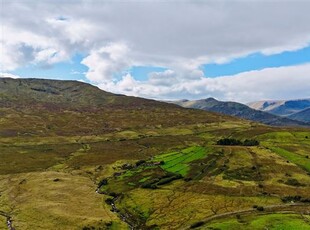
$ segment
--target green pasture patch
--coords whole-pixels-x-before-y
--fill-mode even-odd
[[[264,140],[280,142],[285,142],[289,140],[295,140],[296,138],[291,132],[285,131],[279,132],[272,132],[264,134],[259,136],[260,138],[260,139]]]
[[[277,230],[306,230],[310,229],[310,225],[306,222],[310,220],[308,215],[302,217],[302,216],[295,214],[288,214],[274,213],[276,214],[260,215],[243,216],[235,217],[230,219],[213,221],[213,222],[202,227],[201,229],[206,229],[237,230],[241,229],[250,230],[258,230],[262,229]]]
[[[283,149],[278,147],[270,147],[271,150],[283,157],[295,164],[303,168],[309,172],[310,172],[310,159],[309,159],[304,156],[299,155]]]
[[[207,154],[205,148],[198,146],[193,146],[188,148],[187,148],[177,152],[173,152],[159,155],[154,158],[154,161],[157,162],[163,161],[164,163],[161,167],[165,170],[169,172],[178,173],[184,176],[186,175],[190,168],[189,163],[196,160],[204,158]]]
[[[297,138],[302,140],[306,140],[309,141],[310,144],[310,132],[293,132],[292,134]]]

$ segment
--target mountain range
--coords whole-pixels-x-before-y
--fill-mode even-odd
[[[293,114],[288,116],[291,120],[292,119],[304,122],[310,122],[310,108],[306,108],[308,109],[305,109],[299,112],[297,112]]]
[[[188,108],[192,108],[199,109],[207,111],[211,111],[233,116],[245,119],[263,123],[268,125],[279,126],[305,126],[307,125],[303,119],[295,120],[289,118],[283,117],[278,116],[267,112],[261,111],[251,108],[248,106],[240,103],[234,102],[227,102],[219,101],[213,98],[206,98],[208,99],[196,100],[183,100],[171,102],[183,107]]]
[[[294,118],[293,114],[295,114],[302,111],[303,110],[310,108],[310,99],[298,99],[294,100],[270,100],[253,102],[246,104],[250,107],[254,109],[270,113],[275,115],[282,116],[288,116],[286,117],[293,116],[290,118]]]

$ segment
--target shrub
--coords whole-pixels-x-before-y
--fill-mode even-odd
[[[301,196],[286,196],[281,198],[282,202],[286,203],[291,202],[296,202],[301,201]]]
[[[304,184],[300,183],[297,179],[293,178],[289,178],[285,183],[285,184],[298,187],[301,186],[306,186]]]
[[[142,188],[157,189],[158,188],[157,185],[151,182],[147,182],[141,185]]]
[[[169,177],[165,176],[156,184],[158,185],[162,185],[167,184],[175,180],[181,179],[182,177],[182,175],[178,174],[173,174]]]
[[[242,145],[242,142],[239,140],[232,138],[225,138],[221,139],[217,141],[217,145]]]
[[[125,170],[129,170],[133,168],[133,165],[129,164],[130,163],[126,163],[122,165],[121,168],[121,169]]]
[[[162,185],[167,184],[173,181],[174,179],[175,181],[174,177],[167,177],[169,178],[164,178],[160,180],[157,184],[158,185]]]
[[[108,198],[105,200],[106,204],[111,205],[113,203],[113,199],[112,198]]]
[[[143,160],[140,160],[135,163],[136,167],[137,167],[145,163],[147,161]]]
[[[108,184],[108,180],[107,179],[103,179],[99,182],[98,187],[99,188],[104,185],[107,185]]]
[[[107,195],[114,197],[117,197],[117,194],[115,192],[111,192]]]
[[[243,143],[244,146],[258,146],[259,145],[259,141],[252,139],[246,139]]]
[[[190,227],[191,229],[196,228],[197,228],[204,225],[204,222],[202,221],[198,221],[200,222],[197,222],[191,225]]]
[[[262,206],[258,206],[256,209],[259,211],[264,211],[264,207]]]

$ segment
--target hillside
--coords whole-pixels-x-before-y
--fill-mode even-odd
[[[254,109],[263,111],[271,113],[276,115],[283,116],[288,116],[301,111],[305,109],[310,107],[310,99],[297,99],[299,100],[294,100],[264,101],[252,102],[248,104],[248,106]]]
[[[133,229],[137,230],[162,229],[221,229],[225,230],[246,229],[309,229],[310,211],[310,161],[309,157],[310,145],[310,128],[298,127],[273,127],[250,121],[201,110],[183,108],[179,106],[145,99],[112,94],[82,82],[26,79],[0,79],[0,229],[20,229],[27,230],[40,229],[53,230],[57,229],[68,230],[120,230]]]
[[[180,124],[190,124],[202,122],[204,123],[225,120],[234,120],[233,118],[225,117],[212,113],[208,113],[192,110],[185,110],[175,105],[139,98],[113,94],[103,91],[96,87],[81,82],[73,81],[40,80],[36,79],[6,79],[2,78],[0,81],[0,113],[2,117],[2,125],[0,131],[0,135],[5,136],[28,135],[38,135],[42,136],[59,135],[63,136],[70,135],[76,135],[99,134],[126,129],[139,127],[172,126]]]
[[[304,122],[310,122],[310,108],[308,108],[306,109],[301,111],[293,114],[289,116],[288,117],[292,119],[297,120]]]
[[[221,113],[224,114],[234,116],[245,119],[263,123],[268,125],[279,126],[298,126],[307,125],[302,122],[295,121],[287,118],[284,118],[264,112],[253,109],[243,104],[235,102],[224,102],[216,100],[213,98],[207,98],[209,99],[195,100],[191,101],[187,100],[172,102],[186,108],[192,108]]]

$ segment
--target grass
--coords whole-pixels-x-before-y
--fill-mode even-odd
[[[103,201],[102,195],[96,194],[94,191],[96,187],[89,178],[79,175],[72,175],[69,173],[60,173],[59,172],[42,172],[24,173],[7,176],[2,176],[1,185],[2,194],[0,200],[7,199],[10,205],[7,209],[12,210],[12,215],[16,229],[66,229],[71,230],[73,226],[81,228],[87,225],[96,226],[113,221],[120,222],[117,217],[110,213],[109,208]]]
[[[250,230],[259,230],[263,229],[278,230],[306,230],[310,229],[309,221],[310,217],[308,214],[303,216],[295,214],[285,214],[277,213],[277,214],[242,216],[239,219],[237,218],[215,221],[212,223],[206,225],[199,229],[206,229],[237,230],[241,229]]]
[[[282,204],[281,197],[298,195],[309,199],[310,178],[305,169],[309,171],[309,161],[306,157],[310,150],[310,132],[306,129],[274,128],[213,113],[181,108],[176,106],[137,98],[112,95],[81,83],[54,83],[49,81],[44,84],[33,80],[26,84],[21,80],[12,80],[14,84],[0,84],[0,210],[12,213],[15,229],[81,229],[85,226],[112,229],[128,229],[127,225],[111,209],[104,201],[108,196],[96,193],[97,183],[104,178],[108,178],[108,185],[101,189],[107,192],[113,192],[122,194],[115,203],[122,213],[130,213],[133,219],[148,227],[155,225],[160,229],[178,229],[202,220],[213,215],[250,208],[254,205],[264,206],[278,204]],[[303,228],[302,221],[292,214],[241,217],[244,222],[233,219],[215,222],[210,224],[232,226],[242,230],[244,226],[262,226],[276,223],[281,228],[297,226]],[[256,139],[262,144],[257,147],[243,147],[219,146],[213,145],[221,138]],[[127,163],[134,164],[139,160],[150,162],[164,161],[163,165],[150,167],[144,166],[131,170],[123,170],[121,166]],[[143,183],[149,183],[157,179],[157,189],[141,188]],[[284,184],[289,180],[301,182],[304,186],[293,186]],[[39,87],[58,94],[52,94],[30,89]],[[185,177],[170,181],[175,175],[171,173],[181,174]],[[0,228],[6,229],[4,219],[0,216]],[[119,171],[125,173],[118,177],[112,176]],[[159,181],[168,183],[158,185]],[[15,94],[17,87],[20,95]]]
[[[172,185],[163,190],[155,190],[135,189],[126,194],[122,201],[122,205],[126,204],[124,208],[135,209],[137,206],[146,216],[146,225],[149,226],[156,224],[160,226],[160,229],[184,229],[189,223],[193,223],[201,220],[207,216],[212,216],[216,212],[219,214],[238,209],[246,209],[251,208],[253,204],[264,205],[279,203],[282,202],[275,198],[243,197],[238,196],[218,195],[211,195],[194,192],[180,191],[179,188],[185,185],[180,182]],[[145,199],[146,196],[149,199]]]
[[[178,152],[173,152],[159,155],[154,158],[154,161],[161,162],[159,161],[164,161],[164,165],[161,166],[163,169],[169,172],[178,173],[184,176],[187,174],[190,169],[189,163],[196,160],[203,158],[207,155],[206,150],[205,148],[198,146],[194,146],[182,150]]]
[[[293,163],[298,165],[303,168],[309,172],[310,172],[310,159],[309,159],[304,156],[298,155],[300,154],[293,153],[284,149],[283,149],[279,147],[270,147],[270,149],[286,159],[292,162]]]
[[[0,229],[7,229],[6,221],[8,221],[5,219],[7,218],[0,215]]]

